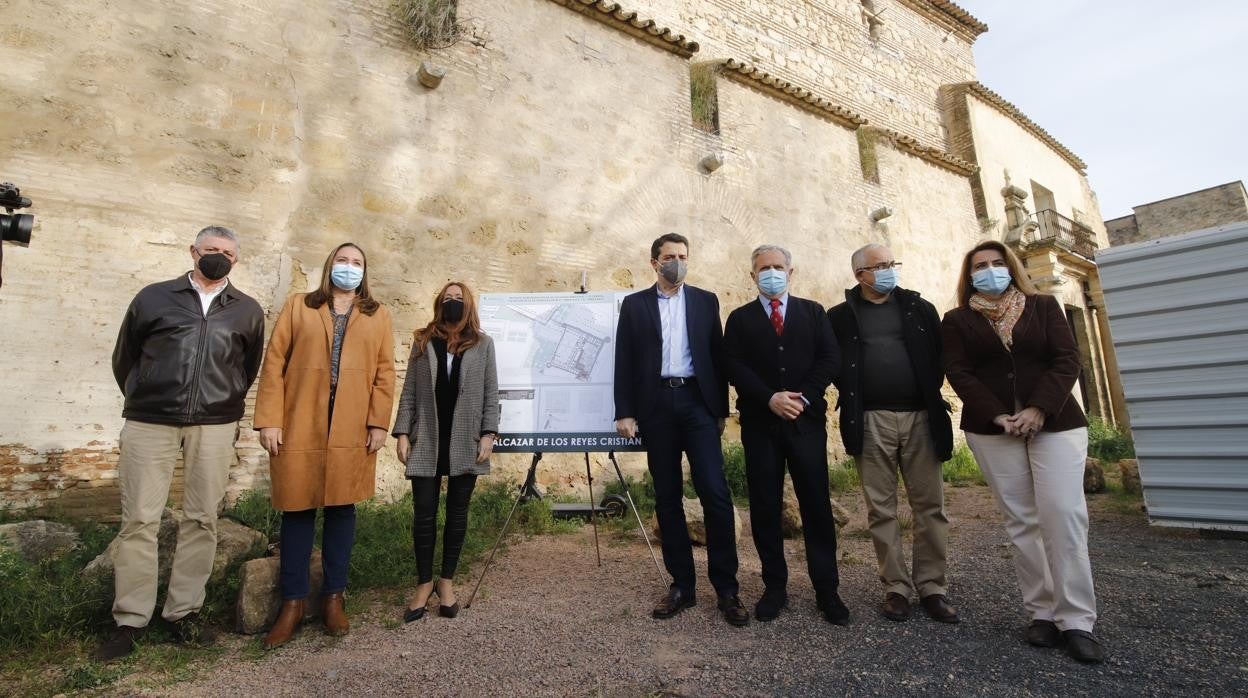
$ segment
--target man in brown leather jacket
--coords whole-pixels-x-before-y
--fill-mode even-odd
[[[179,450],[184,460],[183,520],[178,525],[176,550],[162,616],[173,624],[178,641],[189,644],[208,642],[199,615],[215,556],[217,511],[223,499],[246,394],[257,375],[263,353],[264,315],[258,303],[229,283],[227,276],[239,257],[238,237],[228,228],[213,226],[202,229],[189,249],[195,267],[189,273],[145,287],[135,297],[123,318],[112,360],[114,375],[125,398],[118,473],[122,504],[122,522],[115,551],[115,598],[112,611],[118,630],[95,654],[106,662],[129,654],[154,613],[157,594],[157,535]]]

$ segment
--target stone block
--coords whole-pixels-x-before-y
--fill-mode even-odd
[[[1119,462],[1119,466],[1123,488],[1127,493],[1137,494],[1142,491],[1137,459],[1124,459]]]
[[[1085,463],[1085,470],[1083,478],[1083,486],[1085,494],[1091,494],[1103,492],[1106,486],[1104,472],[1099,459],[1088,457]]]
[[[682,501],[690,539],[694,545],[706,546],[706,529],[704,512],[700,500],[687,498]],[[739,541],[742,529],[742,520],[739,512],[734,505],[733,509],[734,523],[734,541]],[[657,516],[652,516],[650,522],[650,529],[656,540],[661,540],[662,533],[657,520]]]
[[[36,563],[46,559],[58,558],[76,549],[80,543],[79,534],[69,525],[41,520],[33,520],[8,524],[0,525],[0,544],[13,550],[29,562]]]
[[[253,634],[265,631],[275,621],[281,605],[281,595],[279,586],[280,562],[278,556],[254,559],[244,563],[241,569],[239,591],[236,603],[236,629],[238,633]],[[321,552],[314,549],[309,564],[310,592],[307,599],[314,600],[319,598],[323,580]],[[319,604],[310,602],[306,606],[308,618],[320,613]]]

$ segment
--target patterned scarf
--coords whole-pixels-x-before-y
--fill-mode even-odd
[[[978,292],[972,295],[969,301],[970,307],[985,316],[989,321],[1006,348],[1011,350],[1012,344],[1012,331],[1025,306],[1026,296],[1012,285],[1003,294],[995,299]]]

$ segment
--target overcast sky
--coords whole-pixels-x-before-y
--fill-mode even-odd
[[[1248,177],[1248,0],[1047,0],[1023,3],[1012,0],[955,0],[990,27],[974,44],[980,81],[1016,105],[1088,164],[1088,175],[1106,219],[1128,214],[1133,206]]]

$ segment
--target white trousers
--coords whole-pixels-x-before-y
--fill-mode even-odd
[[[1025,607],[1034,620],[1052,620],[1060,630],[1092,630],[1096,620],[1096,603],[1087,544],[1088,516],[1083,484],[1087,447],[1087,428],[1079,428],[1060,432],[1040,432],[1029,443],[1014,436],[966,434],[967,442],[987,480],[1004,518],[1005,527],[1014,547],[1016,572]]]

